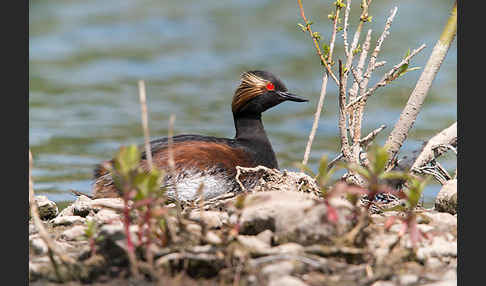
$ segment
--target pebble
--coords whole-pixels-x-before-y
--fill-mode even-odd
[[[64,226],[71,225],[79,223],[83,223],[83,225],[86,221],[86,219],[82,217],[78,216],[62,216],[58,217],[57,217],[50,221],[50,224],[51,222],[53,226],[57,226],[64,225]]]
[[[46,220],[51,219],[55,217],[59,214],[59,211],[57,205],[53,202],[49,200],[46,196],[40,195],[39,196],[35,196],[35,200],[37,204],[38,208],[39,217],[43,220]]]
[[[269,279],[271,279],[284,276],[289,275],[294,271],[294,264],[290,261],[283,261],[275,263],[274,263],[264,266],[261,271],[262,274]]]
[[[73,227],[69,229],[68,229],[61,233],[61,238],[66,240],[71,241],[77,240],[83,237],[85,233],[85,231],[87,227],[84,225],[77,225]]]
[[[48,248],[45,242],[39,237],[36,237],[28,240],[30,240],[30,245],[35,254],[39,255],[43,255],[47,253],[48,249]]]
[[[457,179],[453,179],[446,182],[442,187],[437,196],[435,200],[435,206],[434,204],[435,209],[442,212],[446,212],[452,214],[457,214]]]
[[[268,284],[268,286],[306,286],[308,285],[301,280],[297,278],[292,276],[287,275],[276,279],[272,279]]]

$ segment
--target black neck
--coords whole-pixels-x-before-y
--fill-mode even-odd
[[[245,115],[233,114],[236,133],[235,139],[251,149],[255,154],[255,160],[257,164],[272,168],[278,168],[278,166],[276,158],[270,142],[266,134],[261,118],[261,114],[251,115]]]

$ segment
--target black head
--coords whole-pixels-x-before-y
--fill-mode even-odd
[[[258,115],[268,109],[285,101],[305,102],[309,100],[297,96],[289,92],[283,83],[275,76],[269,72],[263,71],[249,71],[242,74],[240,84],[235,92],[232,103],[232,108],[233,114],[247,114]]]

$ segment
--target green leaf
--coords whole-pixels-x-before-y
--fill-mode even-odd
[[[156,169],[152,169],[149,173],[139,173],[135,176],[133,184],[137,190],[137,193],[134,200],[140,200],[146,198],[151,195],[157,192],[160,188],[161,183],[162,179],[162,172]]]
[[[401,65],[398,71],[398,72],[400,75],[405,73],[408,68],[409,65],[408,64],[404,64],[402,65]]]
[[[115,162],[115,168],[121,175],[125,176],[129,175],[129,173],[137,168],[139,164],[141,155],[136,145],[131,145],[127,147],[121,147],[119,151],[114,160]]]
[[[325,177],[327,175],[328,171],[328,157],[329,156],[325,155],[321,157],[319,166],[318,171],[318,176],[321,177]]]
[[[87,220],[86,223],[87,228],[85,230],[85,236],[88,238],[90,238],[94,236],[96,229],[96,224],[94,220]]]
[[[407,173],[398,171],[389,171],[385,173],[379,175],[379,179],[392,180],[397,179],[401,179],[406,180],[410,177],[409,176]]]
[[[408,199],[408,202],[411,208],[415,208],[417,205],[419,201],[422,194],[423,190],[427,184],[430,178],[430,177],[425,178],[424,180],[420,180],[416,178],[412,177],[410,180],[409,189],[406,191]]]
[[[326,56],[328,54],[330,49],[329,45],[326,44],[322,44],[323,51]]]
[[[305,173],[314,178],[316,177],[316,175],[308,166],[303,164],[300,162],[295,162],[293,165],[301,170]]]
[[[385,170],[386,164],[388,160],[389,156],[389,155],[386,148],[384,147],[374,147],[374,146],[370,148],[369,157],[370,163],[371,161],[372,169],[373,173],[378,176],[378,175],[382,174]]]
[[[410,54],[410,47],[407,52],[408,53],[406,53],[404,58],[407,58]]]
[[[369,171],[365,168],[361,166],[356,164],[357,163],[352,163],[347,165],[347,168],[359,174],[365,178],[369,180],[371,177],[371,175]]]
[[[306,32],[307,31],[307,27],[306,27],[300,23],[296,24],[300,27],[303,32]]]

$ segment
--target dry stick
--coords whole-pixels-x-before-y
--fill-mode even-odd
[[[381,125],[380,127],[374,130],[360,140],[359,141],[359,145],[360,143],[361,147],[365,148],[375,139],[378,134],[386,128],[386,125]]]
[[[142,126],[144,134],[144,142],[145,152],[148,164],[149,170],[150,172],[153,168],[152,151],[151,151],[149,131],[148,122],[148,114],[146,100],[146,93],[145,84],[143,80],[138,81],[139,92],[139,96],[141,108]],[[153,258],[153,254],[151,250],[151,244],[150,233],[148,233],[148,241],[146,248],[146,255],[148,263],[149,268],[152,275],[152,277],[154,272],[153,268],[154,262]],[[152,230],[153,222],[149,217],[148,224],[149,232],[151,228]],[[146,210],[149,212],[151,210]]]
[[[314,116],[314,120],[306,147],[303,160],[301,165],[306,165],[308,161],[313,141],[318,127],[318,123],[323,107],[326,94],[329,73],[333,77],[336,82],[338,82],[337,80],[328,66],[326,61],[322,55],[316,39],[313,36],[312,32],[305,16],[301,0],[298,0],[300,9],[301,15],[307,26],[306,26],[313,39],[318,54],[325,65],[327,69],[323,76],[321,90],[317,108]],[[330,49],[328,59],[330,63],[334,48],[336,32],[337,32],[337,24],[339,12],[339,9],[336,8],[336,12],[334,21],[333,35],[330,44]]]
[[[148,121],[147,107],[146,102],[146,97],[145,84],[143,80],[139,80],[138,82],[139,92],[139,96],[141,108],[142,124],[144,135],[144,139],[145,151],[149,167],[149,170],[152,170],[153,165],[151,149],[150,144],[149,134]]]
[[[32,175],[31,176],[33,165],[32,153],[29,148],[29,197],[30,211],[33,222],[35,226],[38,231],[41,238],[46,244],[49,251],[58,256],[62,263],[70,270],[70,265],[75,264],[75,261],[70,257],[64,254],[64,253],[53,239],[49,235],[49,234],[44,227],[43,223],[39,216],[38,208],[37,203],[35,200]],[[50,254],[51,261],[56,271],[56,274],[59,275],[57,267],[57,263],[55,262],[54,257]],[[62,276],[57,278],[62,281]]]
[[[413,164],[411,168],[412,171],[416,171],[421,167],[425,165],[432,160],[436,158],[446,151],[440,150],[433,148],[439,145],[453,145],[453,146],[457,144],[457,121],[450,126],[434,136],[428,141],[426,145]],[[434,149],[436,150],[434,153]]]
[[[317,129],[320,116],[323,106],[326,93],[328,78],[328,74],[329,73],[325,72],[322,81],[322,83],[320,95],[317,108],[315,113],[314,115],[314,119],[312,127],[306,147],[304,158],[302,162],[303,165],[306,165],[308,161],[310,154],[312,143],[314,139]]]
[[[173,186],[174,190],[176,207],[177,213],[178,221],[180,221],[181,215],[181,208],[180,199],[178,194],[177,185],[175,182],[176,177],[174,153],[173,152],[173,128],[175,119],[175,115],[171,114],[169,119],[168,138],[168,161],[170,176],[173,178],[174,182]]]
[[[403,143],[407,137],[409,131],[412,127],[420,111],[426,96],[437,73],[445,57],[456,34],[457,26],[457,3],[455,2],[449,18],[439,39],[434,47],[430,57],[405,107],[402,112],[398,121],[394,127],[385,144],[388,148],[390,159],[387,164],[388,169],[392,166],[395,158]]]

